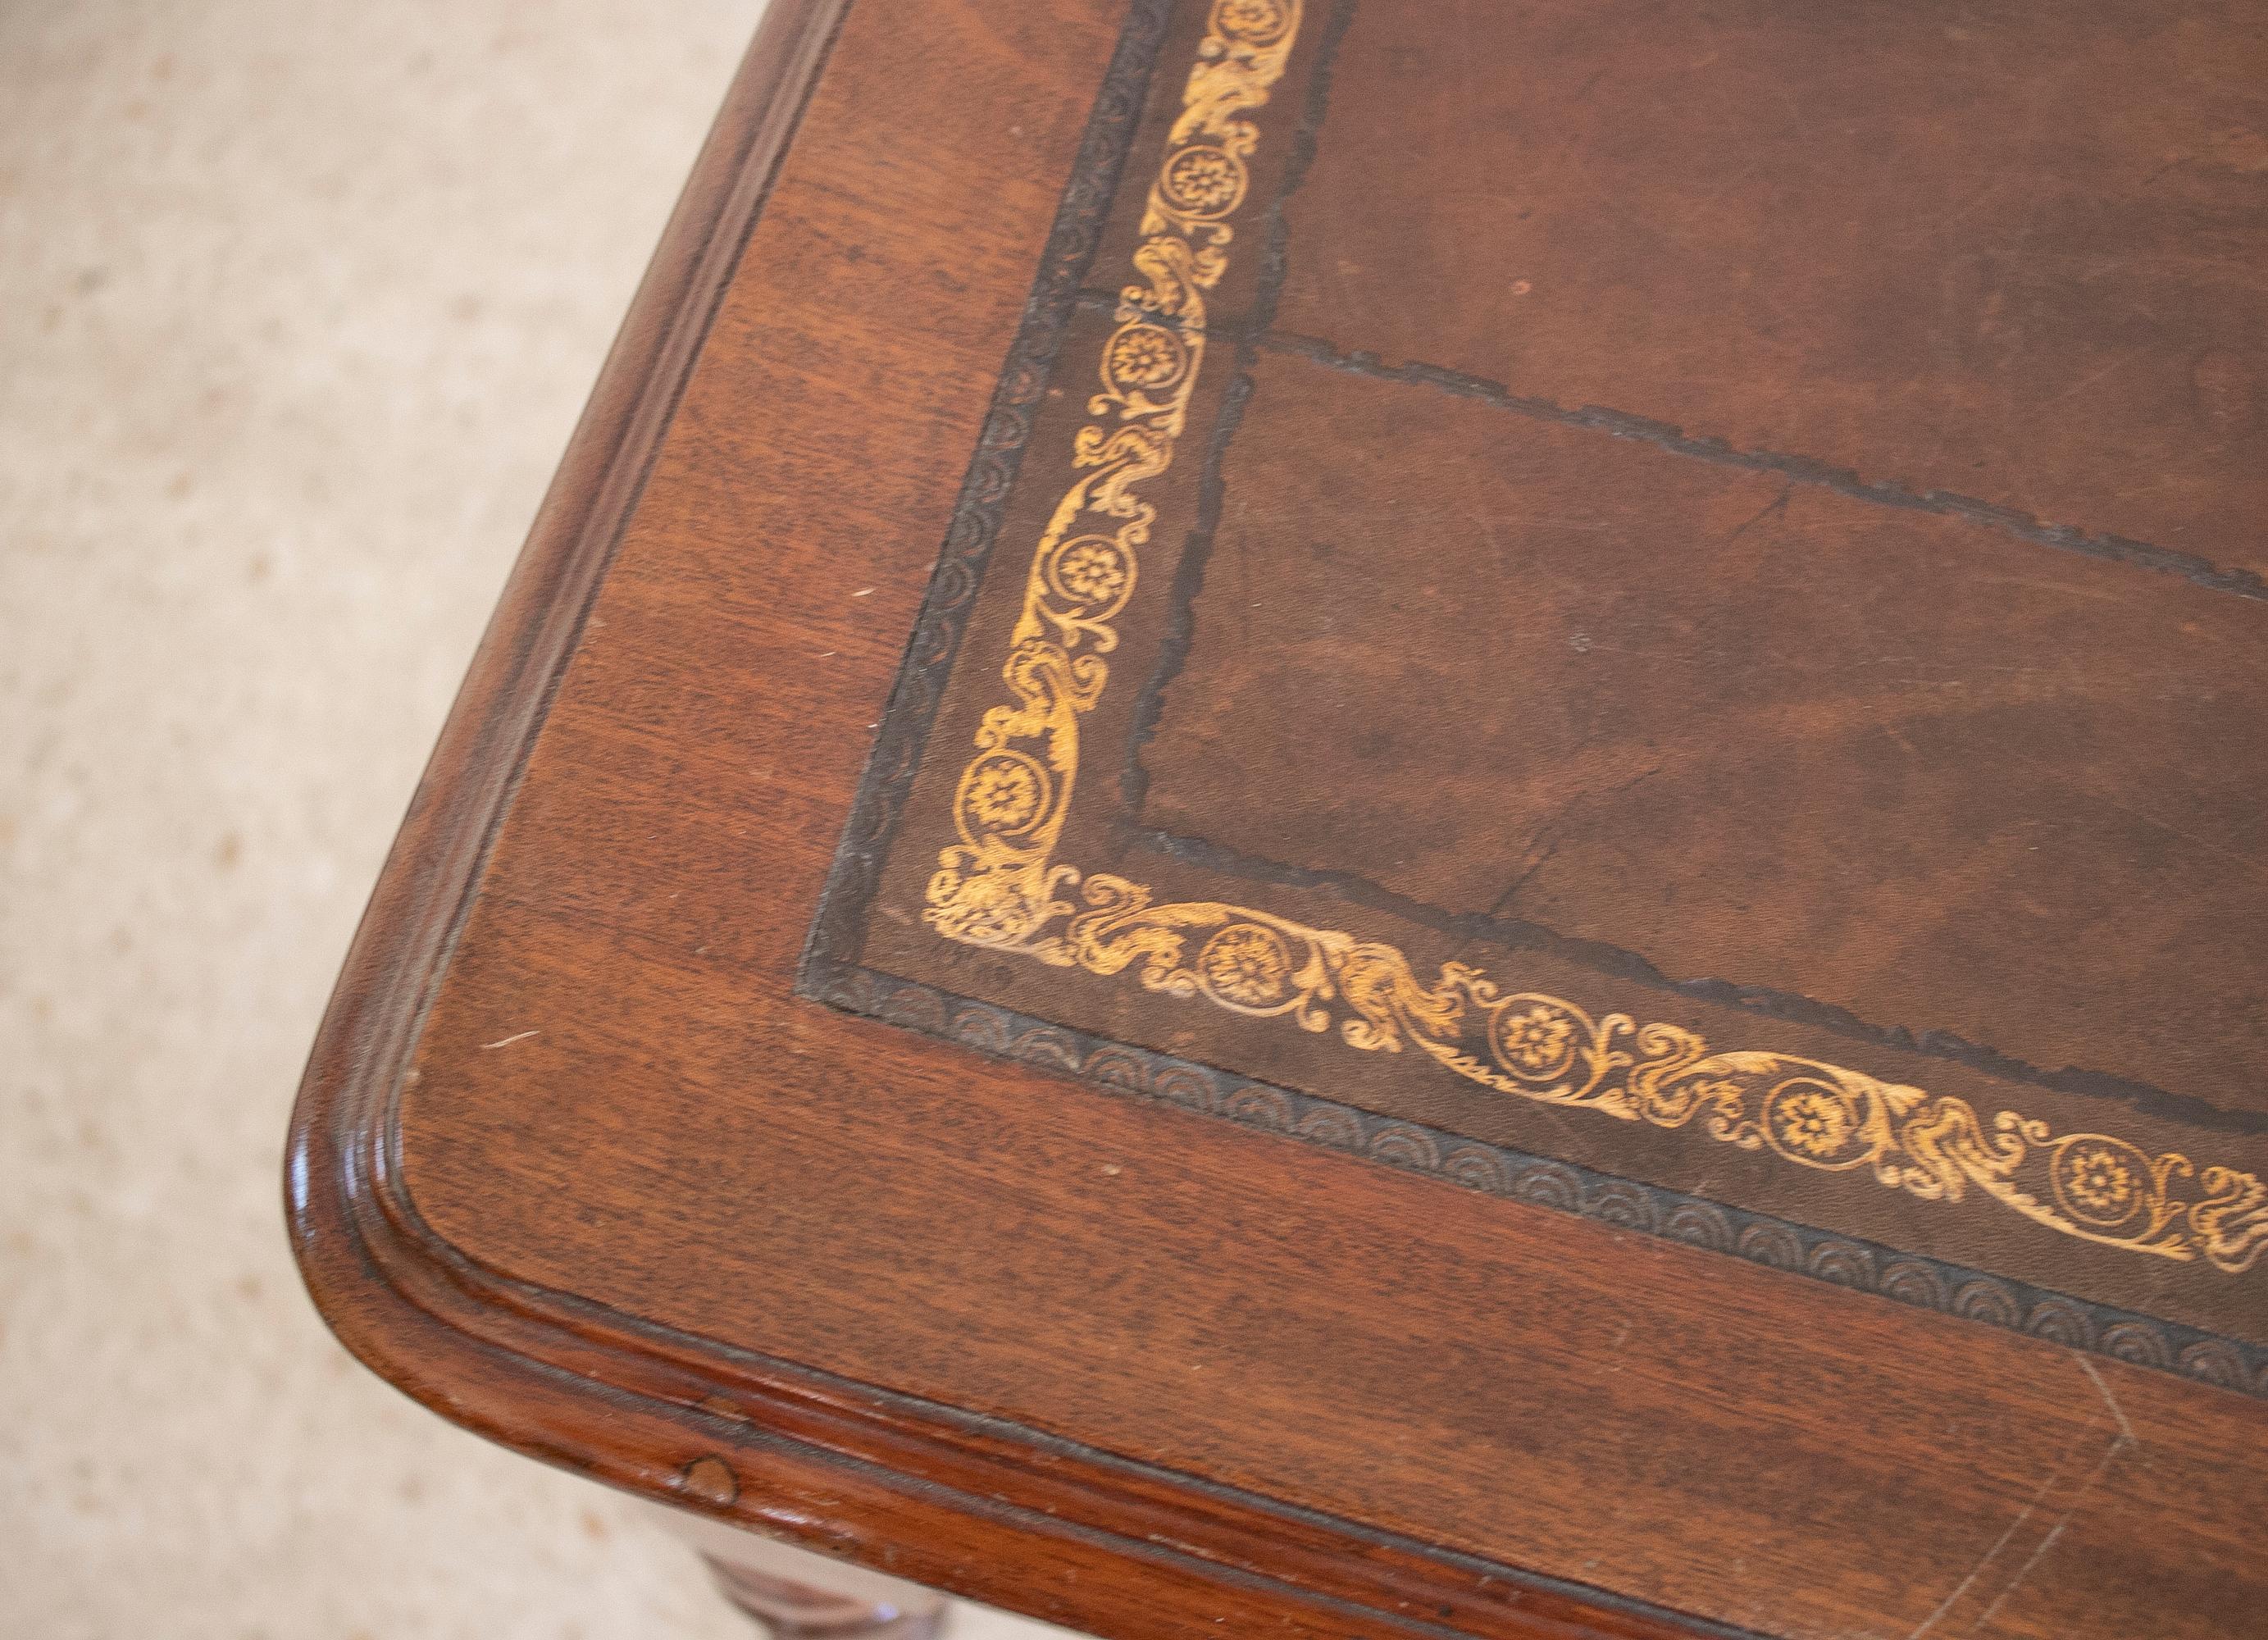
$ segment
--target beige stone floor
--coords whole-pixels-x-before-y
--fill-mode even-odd
[[[277,1197],[280,1144],[298,1069],[366,891],[485,615],[762,0],[0,0],[0,1634],[11,1640],[408,1640],[745,1636],[682,1550],[617,1497],[490,1447],[414,1406],[354,1364],[320,1327],[287,1260]],[[964,1609],[961,1640],[1046,1630]]]

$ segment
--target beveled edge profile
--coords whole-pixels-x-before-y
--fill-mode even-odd
[[[444,727],[352,943],[304,1073],[284,1156],[285,1210],[295,1259],[318,1311],[351,1354],[412,1398],[489,1439],[593,1478],[951,1591],[1071,1626],[1126,1636],[1218,1636],[1226,1614],[1291,1636],[1480,1635],[1514,1640],[1647,1640],[1741,1633],[1095,1451],[1025,1429],[675,1333],[486,1269],[423,1223],[400,1180],[398,1107],[405,1074],[526,760],[699,351],[851,0],[771,0],[606,363]]]

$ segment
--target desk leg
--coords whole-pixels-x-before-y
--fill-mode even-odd
[[[777,1640],[932,1640],[942,1632],[947,1598],[924,1586],[838,1561],[677,1510],[658,1506],[669,1530],[696,1549],[727,1599],[763,1625]]]

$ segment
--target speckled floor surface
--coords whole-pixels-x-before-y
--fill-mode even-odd
[[[279,1149],[297,1072],[363,900],[479,630],[762,0],[400,0],[380,7],[334,0],[0,0],[0,1635],[28,1640],[747,1639],[687,1554],[624,1500],[489,1446],[415,1407],[353,1364],[320,1327],[288,1261],[278,1204]],[[1052,1632],[965,1607],[956,1640]]]

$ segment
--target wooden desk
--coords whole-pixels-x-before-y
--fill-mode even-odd
[[[318,1303],[365,1361],[443,1413],[534,1454],[832,1553],[1101,1634],[2166,1637],[2268,1634],[2268,818],[2266,14],[2257,4],[1901,6],[1482,0],[776,0],[510,587],[386,873],[315,1051],[290,1152],[291,1224]]]

